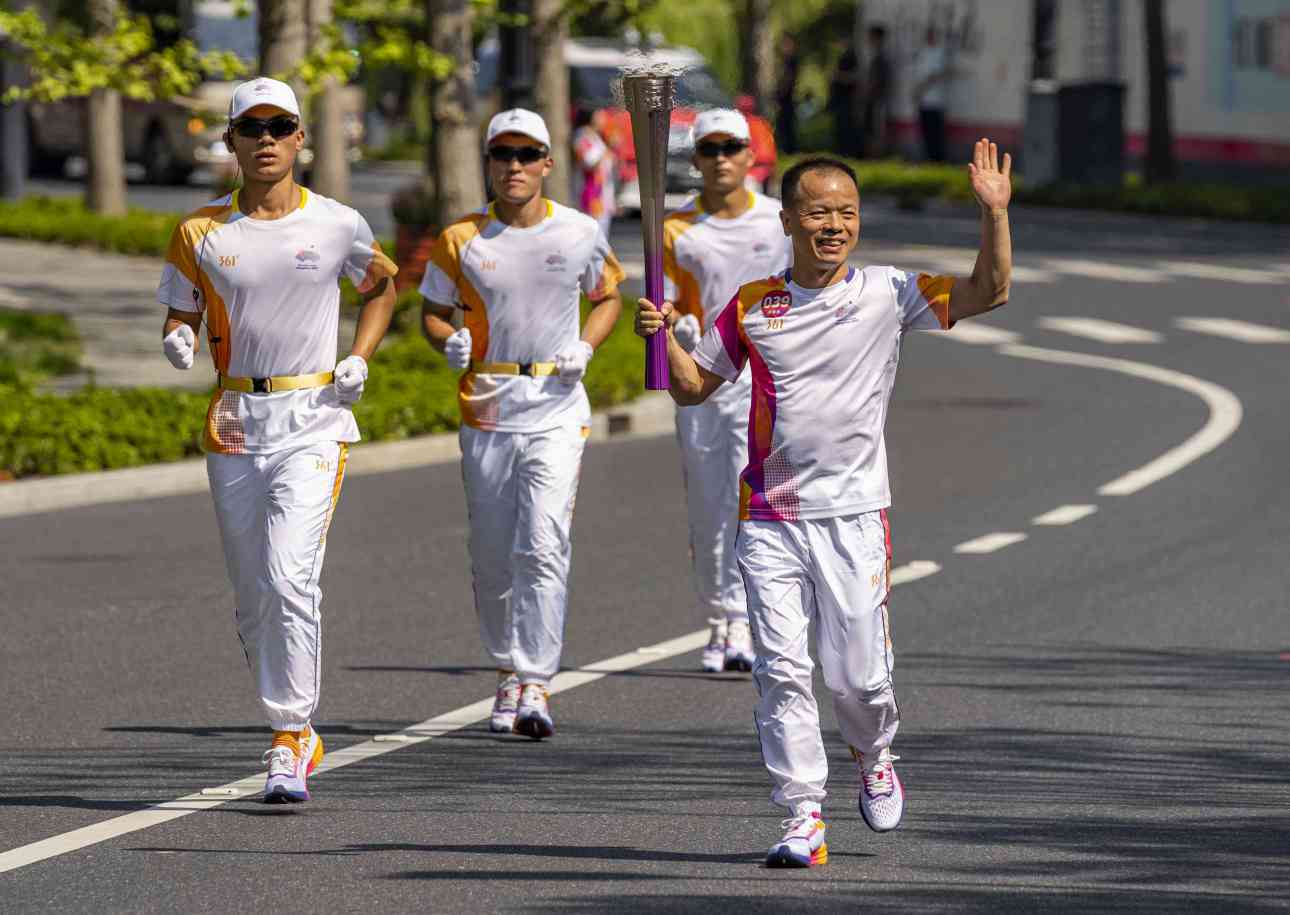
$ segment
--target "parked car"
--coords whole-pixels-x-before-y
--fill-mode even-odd
[[[662,46],[643,51],[624,42],[605,39],[572,39],[565,42],[564,57],[569,68],[571,107],[592,112],[592,121],[618,160],[617,199],[619,211],[639,211],[640,197],[637,165],[629,115],[614,95],[614,85],[624,66],[663,62],[682,70],[677,86],[677,102],[672,114],[666,174],[666,205],[672,209],[701,187],[701,175],[691,163],[690,129],[699,111],[716,107],[737,107],[736,102],[722,87],[701,54],[688,47]],[[756,162],[749,173],[749,183],[756,190],[764,190],[775,169],[776,151],[772,128],[763,117],[747,114]],[[499,44],[490,40],[481,45],[477,58],[477,90],[483,98],[497,89]]]
[[[190,95],[156,102],[122,101],[122,125],[126,161],[142,164],[149,183],[184,183],[199,166],[221,175],[232,172],[236,162],[222,141],[231,95],[239,81],[205,80]],[[85,155],[86,101],[82,98],[49,103],[33,103],[28,106],[30,154],[34,172],[60,173],[69,158]],[[239,16],[235,0],[195,0],[187,12],[185,33],[203,51],[230,50],[252,67],[258,58],[258,40],[255,14]],[[363,94],[361,88],[352,86],[343,89],[344,122],[351,161],[359,158],[363,136]],[[307,167],[313,156],[308,146],[301,152],[300,163]]]

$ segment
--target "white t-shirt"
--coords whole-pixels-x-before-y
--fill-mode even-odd
[[[730,381],[736,378],[746,362],[751,363],[753,399],[749,422],[749,464],[740,477],[740,518],[747,520],[791,520],[835,517],[875,510],[891,505],[883,431],[895,377],[902,334],[909,329],[948,329],[951,277],[903,272],[892,267],[851,269],[845,280],[822,289],[804,289],[789,281],[789,273],[744,285],[721,313],[694,353],[696,363]]]
[[[347,276],[363,292],[382,279],[397,274],[397,267],[383,254],[364,218],[352,208],[302,188],[299,207],[277,220],[260,220],[247,217],[238,208],[236,191],[199,209],[181,221],[172,234],[158,291],[158,302],[179,311],[203,312],[216,371],[229,377],[272,377],[331,372],[337,361],[340,276]],[[324,441],[355,442],[361,438],[349,407],[338,402],[332,384],[321,387],[262,394],[215,390],[208,413],[203,448],[210,453],[261,454]]]
[[[664,295],[683,314],[694,314],[705,331],[710,328],[721,310],[743,284],[780,273],[791,264],[791,240],[785,236],[779,214],[781,210],[779,201],[749,191],[750,207],[734,219],[719,218],[704,211],[701,198],[696,195],[664,220]]]
[[[947,56],[943,44],[933,47],[925,46],[916,53],[913,70],[913,86],[917,86],[923,81],[943,73],[947,65]],[[919,100],[919,107],[923,109],[945,109],[947,104],[947,80],[941,79],[931,84],[923,92]]]
[[[472,339],[473,363],[529,363],[554,361],[557,354],[578,342],[580,333],[580,291],[597,301],[613,293],[625,275],[596,220],[578,211],[546,200],[547,215],[540,223],[524,229],[498,221],[492,207],[467,216],[444,229],[434,245],[419,292],[430,302],[462,308]],[[583,384],[563,382],[559,377],[478,373],[472,368],[463,375],[458,389],[462,421],[478,429],[509,432],[537,432],[572,421],[590,422],[590,408]]]

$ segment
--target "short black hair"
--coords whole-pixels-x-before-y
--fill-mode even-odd
[[[831,172],[845,174],[855,186],[858,196],[860,191],[857,177],[853,169],[845,162],[839,159],[825,156],[816,156],[802,160],[791,167],[784,175],[781,181],[781,195],[782,205],[786,208],[794,205],[802,178],[809,172]]]

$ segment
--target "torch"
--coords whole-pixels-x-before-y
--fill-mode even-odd
[[[671,114],[675,95],[675,70],[665,65],[624,71],[622,82],[623,103],[630,116],[637,164],[641,206],[641,222],[644,248],[646,298],[661,308],[663,300],[663,228],[666,167]],[[646,339],[645,388],[651,390],[667,390],[669,386],[666,333],[659,332]]]

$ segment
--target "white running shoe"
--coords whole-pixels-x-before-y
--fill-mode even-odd
[[[309,801],[307,778],[322,760],[324,752],[322,741],[311,726],[307,726],[297,736],[284,732],[278,732],[270,749],[264,754],[263,761],[268,764],[268,774],[264,794],[264,803],[295,803]]]
[[[828,860],[828,848],[824,839],[826,827],[818,812],[782,820],[781,826],[787,830],[780,842],[770,848],[766,860],[766,866],[771,868],[810,867],[826,864]]]
[[[710,638],[707,646],[703,649],[701,666],[703,671],[711,673],[720,672],[725,669],[725,656],[727,637],[727,623],[724,618],[718,619],[713,618],[707,621],[711,628]]]
[[[876,832],[884,832],[897,828],[903,815],[904,801],[903,787],[893,764],[899,757],[893,756],[888,748],[883,748],[879,753],[875,762],[867,764],[864,755],[851,748],[860,770],[861,782],[859,809],[867,825]]]
[[[536,740],[553,736],[555,729],[554,723],[549,711],[547,689],[540,683],[528,683],[522,685],[513,731]]]
[[[520,682],[516,674],[512,672],[499,671],[499,680],[489,723],[490,731],[497,733],[508,733],[513,731],[520,698]]]
[[[734,620],[729,622],[724,653],[724,670],[748,672],[752,670],[755,656],[748,622],[744,620]]]

